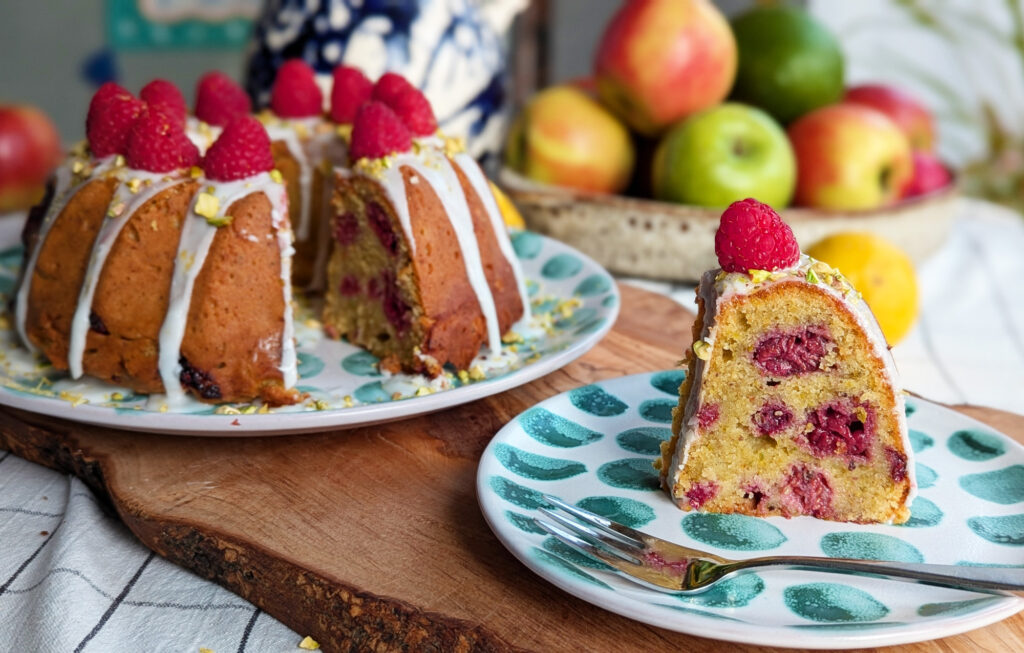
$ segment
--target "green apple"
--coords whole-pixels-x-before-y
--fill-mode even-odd
[[[711,207],[725,207],[733,202],[750,197],[778,208],[787,205],[792,197],[796,180],[796,165],[793,151],[785,132],[769,115],[760,109],[737,103],[726,103],[691,116],[669,131],[658,146],[653,165],[653,187],[655,197],[660,200]]]

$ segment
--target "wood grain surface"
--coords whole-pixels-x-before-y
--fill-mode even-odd
[[[567,595],[530,572],[507,552],[487,527],[476,502],[475,479],[477,461],[491,436],[518,413],[539,401],[582,384],[633,373],[673,367],[688,343],[692,314],[663,297],[623,285],[622,315],[612,332],[592,352],[567,367],[519,389],[439,413],[395,423],[318,435],[224,439],[136,434],[80,425],[13,409],[0,410],[0,446],[25,458],[81,477],[111,504],[138,539],[157,553],[241,595],[300,633],[312,635],[327,651],[374,650],[695,651],[764,651],[770,648],[737,645],[685,635],[634,622]],[[901,647],[909,651],[1024,651],[1024,612],[1000,623],[946,639]],[[1024,443],[1024,417],[987,409],[959,408]]]

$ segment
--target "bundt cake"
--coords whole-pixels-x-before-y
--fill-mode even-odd
[[[421,93],[397,75],[387,74],[374,84],[353,68],[336,69],[329,116],[324,116],[322,96],[307,65],[291,61],[281,69],[268,112],[252,117],[248,99],[236,84],[220,73],[208,73],[197,85],[195,116],[189,116],[181,92],[161,79],[144,88],[138,99],[114,83],[103,86],[92,99],[87,120],[87,142],[75,150],[57,173],[45,201],[32,214],[25,228],[26,256],[14,305],[16,327],[23,342],[75,378],[88,374],[145,394],[164,394],[171,408],[188,394],[206,402],[252,402],[277,405],[299,402],[291,295],[292,282],[307,289],[326,283],[325,333],[364,346],[382,359],[382,369],[439,376],[447,363],[463,371],[478,357],[500,354],[502,334],[529,311],[524,280],[487,181],[476,162],[438,134],[433,112]]]
[[[766,516],[808,516],[835,521],[903,523],[908,519],[916,487],[903,403],[891,354],[871,311],[839,271],[800,253],[791,231],[770,208],[751,199],[735,203],[723,214],[715,245],[723,268],[704,273],[697,291],[698,315],[693,330],[694,342],[686,357],[687,373],[674,416],[672,440],[663,444],[660,465],[663,485],[681,509]]]
[[[476,162],[455,143],[435,136],[436,124],[427,102],[401,78],[385,76],[375,85],[374,100],[359,107],[352,130],[350,153],[355,162],[351,169],[338,169],[334,200],[333,251],[329,260],[323,322],[330,336],[343,337],[380,357],[382,368],[437,376],[448,363],[459,370],[467,369],[485,344],[491,356],[500,353],[502,334],[529,311],[525,283],[486,179]]]
[[[193,141],[204,138],[186,133],[184,112],[154,96],[144,103],[113,83],[102,86],[91,103],[87,123],[88,146],[79,146],[57,172],[45,202],[30,217],[25,229],[26,257],[15,302],[15,323],[22,341],[75,379],[86,374],[144,393],[164,393],[172,406],[187,393],[205,402],[242,402],[260,399],[270,405],[294,403],[300,396],[295,390],[296,358],[292,327],[290,269],[292,248],[285,189],[274,177],[269,140],[261,124],[251,117],[231,121],[203,157]]]

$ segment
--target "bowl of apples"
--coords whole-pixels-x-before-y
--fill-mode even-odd
[[[803,249],[836,232],[865,231],[885,237],[919,263],[941,246],[948,234],[958,197],[956,177],[934,154],[935,132],[933,117],[921,102],[898,88],[878,84],[844,85],[842,54],[833,36],[802,9],[762,5],[729,22],[706,0],[628,0],[610,22],[597,51],[594,77],[542,90],[520,112],[509,131],[500,182],[521,211],[528,227],[578,247],[615,273],[693,282],[716,262],[712,244],[722,207],[750,196],[774,206],[792,228]],[[665,54],[644,59],[651,51]]]

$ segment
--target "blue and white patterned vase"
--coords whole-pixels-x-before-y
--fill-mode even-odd
[[[332,68],[342,63],[359,67],[373,80],[389,70],[402,74],[427,94],[444,133],[465,138],[470,152],[478,158],[497,153],[501,146],[505,124],[505,60],[502,36],[515,14],[527,4],[526,0],[267,0],[262,16],[255,25],[252,48],[248,64],[246,85],[257,106],[266,106],[277,68],[287,59],[302,57],[318,72],[318,82],[327,90]]]

